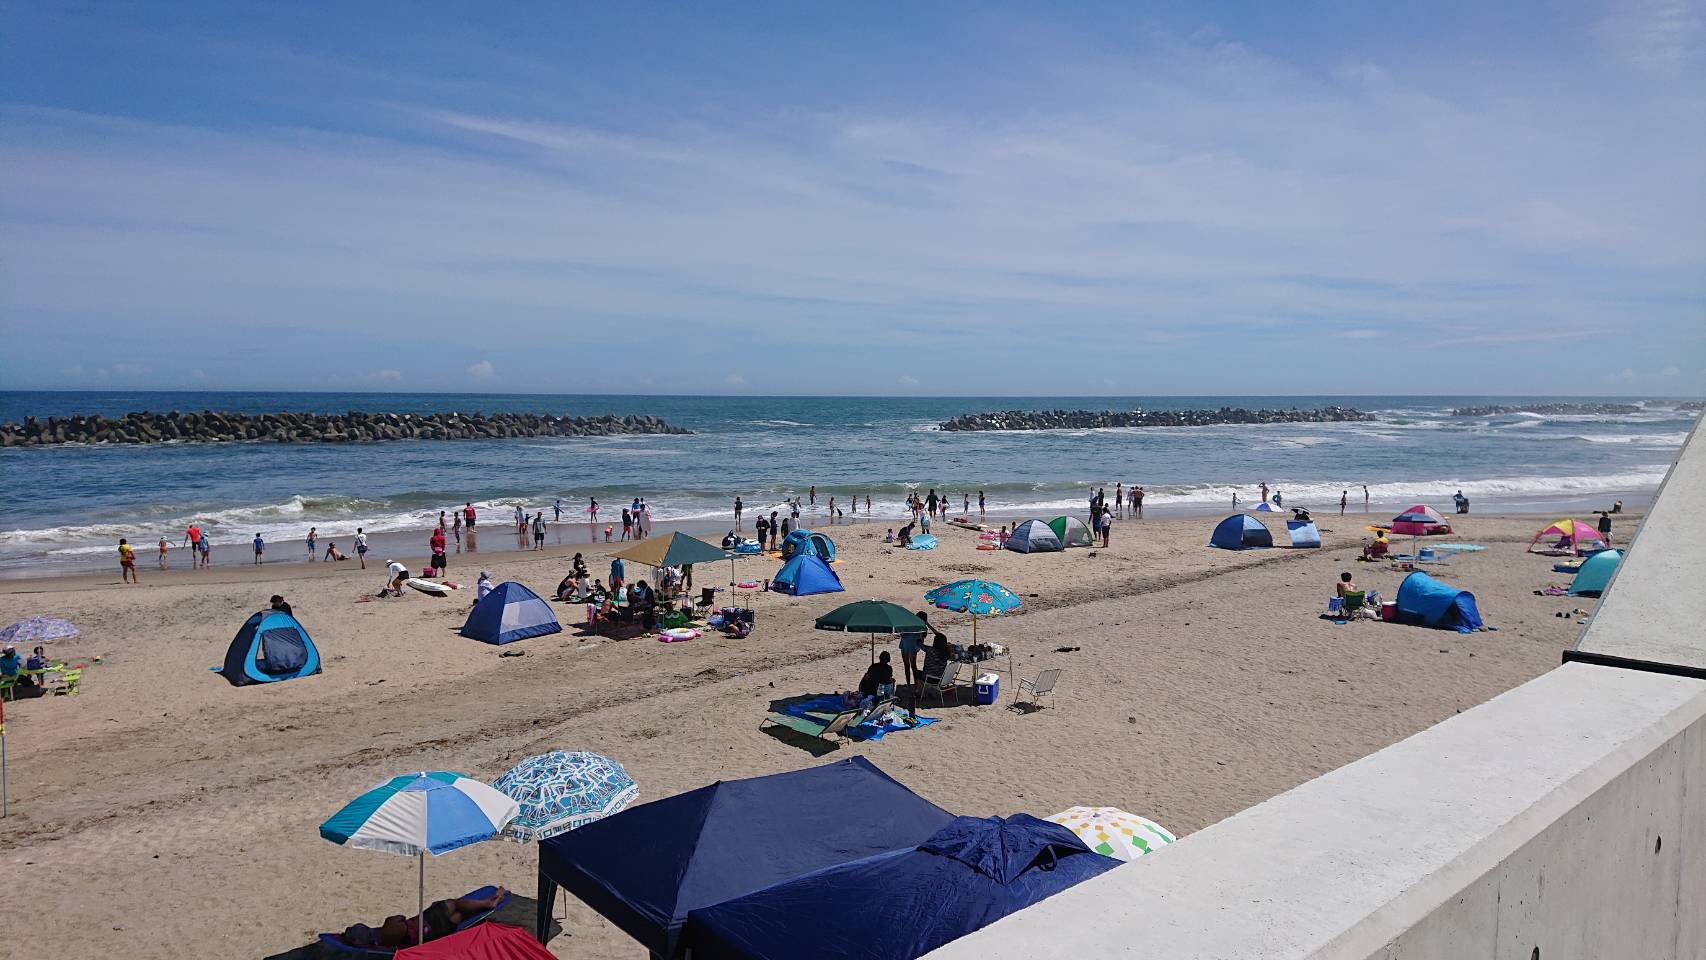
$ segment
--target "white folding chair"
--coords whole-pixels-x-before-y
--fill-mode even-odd
[[[944,665],[940,677],[924,676],[924,692],[928,693],[933,688],[938,694],[939,704],[945,704],[944,691],[952,691],[957,704],[957,687],[955,683],[961,664],[957,661],[949,661]]]
[[[1015,698],[1014,707],[1019,706],[1019,697],[1028,691],[1031,695],[1031,706],[1040,708],[1040,697],[1047,696],[1053,698],[1053,690],[1062,671],[1058,668],[1052,668],[1043,671],[1034,679],[1021,678],[1018,683],[1018,693]]]

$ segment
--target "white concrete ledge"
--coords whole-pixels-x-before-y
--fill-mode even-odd
[[[931,960],[1142,957],[1148,960],[1290,958],[1449,960],[1460,958],[1706,958],[1706,679],[1584,663],[1569,663],[1489,702],[935,951]],[[1706,667],[1706,569],[1691,551],[1706,538],[1706,454],[1691,437],[1578,649],[1647,664]]]

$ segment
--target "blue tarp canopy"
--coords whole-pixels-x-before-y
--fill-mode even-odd
[[[1243,514],[1229,516],[1219,523],[1213,532],[1209,546],[1227,549],[1238,550],[1257,547],[1271,547],[1273,544],[1271,532],[1256,518]]]
[[[813,554],[799,553],[785,563],[772,579],[772,590],[786,594],[800,596],[843,591],[843,587],[838,577],[822,558]]]
[[[660,957],[677,958],[683,945],[693,946],[689,913],[833,866],[919,845],[951,821],[953,816],[908,790],[861,756],[818,767],[751,779],[727,781],[638,806],[539,843],[538,933],[546,932],[559,884]]]
[[[530,589],[518,582],[508,581],[497,586],[474,606],[460,631],[463,636],[493,644],[503,644],[532,637],[560,632],[561,627],[549,605]]]
[[[1092,852],[1071,830],[1021,813],[1007,819],[959,817],[915,848],[876,855],[791,880],[690,914],[691,946],[695,960],[775,960],[808,957],[818,960],[911,960],[1014,912],[1119,865],[1121,861]]]
[[[1606,589],[1622,557],[1622,551],[1613,549],[1599,552],[1583,561],[1568,589],[1569,595],[1599,596]]]
[[[1433,627],[1452,628],[1464,633],[1480,629],[1484,625],[1477,608],[1473,594],[1435,579],[1422,571],[1415,571],[1407,576],[1400,585],[1396,599],[1399,614],[1402,619]]]

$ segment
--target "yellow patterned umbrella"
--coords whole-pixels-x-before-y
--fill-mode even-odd
[[[1114,807],[1076,806],[1045,819],[1071,829],[1093,851],[1128,862],[1173,842],[1176,838],[1172,833],[1150,820]]]

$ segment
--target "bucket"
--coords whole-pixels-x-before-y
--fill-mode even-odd
[[[1380,604],[1379,608],[1380,620],[1387,622],[1396,622],[1398,619],[1398,610],[1396,601],[1388,601]]]

